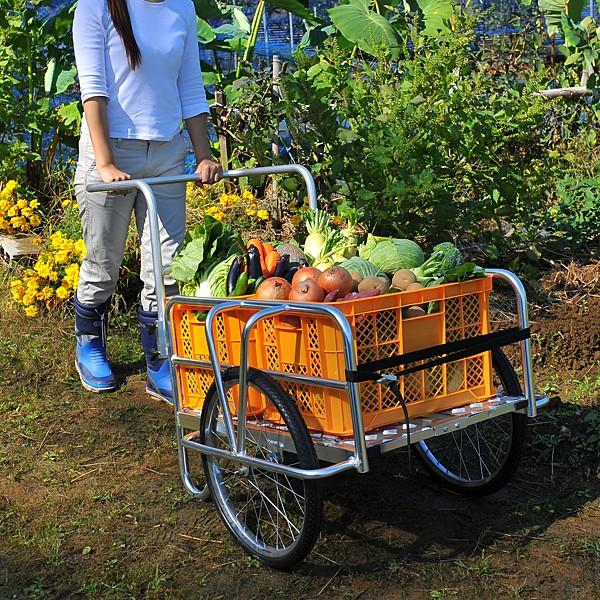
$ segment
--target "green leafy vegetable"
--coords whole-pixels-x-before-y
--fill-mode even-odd
[[[385,273],[390,275],[401,269],[412,269],[422,264],[424,260],[424,255],[422,250],[418,244],[411,240],[394,238],[377,238],[369,233],[366,243],[359,247],[359,256],[371,262],[376,268]]]
[[[208,281],[209,274],[214,270],[219,269],[213,276],[213,283],[196,290],[192,295],[209,296],[213,295],[212,291],[205,293],[214,283],[215,290],[220,291],[221,281],[221,264],[233,254],[243,247],[240,236],[229,226],[209,216],[204,216],[204,222],[187,232],[182,248],[174,259],[169,270],[170,275],[177,281],[183,284],[183,292],[188,293],[193,289]]]
[[[426,261],[419,266],[413,269],[418,281],[424,285],[428,285],[432,279],[435,280],[442,277],[458,268],[465,262],[462,252],[453,244],[449,242],[444,242],[435,246],[431,255]]]

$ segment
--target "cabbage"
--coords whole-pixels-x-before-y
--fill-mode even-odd
[[[201,280],[196,295],[201,297],[205,297],[209,296],[222,298],[227,296],[226,289],[226,282],[229,271],[233,262],[236,258],[236,254],[217,264],[210,270],[205,279]],[[205,291],[210,291],[210,293],[206,295]]]
[[[361,274],[363,278],[368,276],[379,275],[381,274],[381,271],[366,259],[356,256],[346,260],[339,265],[340,266],[349,271],[355,271]]]
[[[360,257],[367,259],[377,268],[387,274],[392,274],[401,269],[411,269],[419,266],[423,263],[425,258],[422,250],[419,245],[411,240],[406,239],[388,238],[378,242],[374,236],[369,235],[366,243],[359,248],[359,253]]]

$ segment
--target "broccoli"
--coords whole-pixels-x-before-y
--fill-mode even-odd
[[[442,278],[445,274],[453,271],[464,263],[464,257],[461,251],[455,245],[450,242],[442,242],[434,247],[431,256],[421,265],[413,270],[419,282],[426,285],[432,280]]]

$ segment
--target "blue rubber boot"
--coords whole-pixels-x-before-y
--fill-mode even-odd
[[[173,406],[173,396],[171,379],[168,360],[160,355],[158,350],[157,333],[157,322],[158,316],[157,312],[144,310],[140,307],[138,310],[138,318],[140,325],[140,337],[146,360],[147,368],[147,379],[146,390],[148,394],[155,398],[166,402]]]
[[[96,393],[107,393],[116,390],[116,382],[106,355],[106,339],[107,317],[110,299],[101,305],[83,305],[75,296],[74,300],[75,312],[76,352],[75,365],[80,377],[83,386],[86,390]]]

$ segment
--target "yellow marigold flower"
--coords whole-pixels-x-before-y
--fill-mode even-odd
[[[249,216],[255,216],[257,212],[255,209],[247,209],[246,211],[246,215]]]
[[[85,244],[83,240],[84,239],[80,239],[75,242],[74,247],[75,245],[75,251],[79,256],[83,258],[86,254],[86,251]]]
[[[38,227],[41,223],[41,219],[38,215],[34,214],[33,214],[30,219],[30,224],[34,227]]]
[[[25,309],[25,315],[28,317],[32,318],[38,316],[39,312],[39,310],[37,306],[33,305],[29,306]]]
[[[54,255],[55,264],[60,265],[66,264],[68,261],[68,252],[65,250],[58,250]]]
[[[48,278],[50,282],[55,282],[58,280],[59,276],[59,274],[55,271],[50,271],[47,278]]]
[[[63,278],[61,285],[64,289],[68,290],[72,288],[72,282],[67,278]]]
[[[257,211],[257,217],[262,220],[265,220],[269,218],[269,214],[267,210],[263,209]]]
[[[9,180],[6,184],[3,189],[3,192],[9,195],[16,189],[16,185],[17,185],[15,180]]]
[[[242,199],[246,201],[251,201],[255,200],[255,197],[253,193],[249,190],[244,190],[242,193]]]
[[[21,209],[21,210],[27,207],[28,205],[27,201],[23,199],[19,199],[16,204],[17,208]]]
[[[21,215],[25,217],[30,217],[33,215],[33,211],[29,208],[28,207],[24,207],[21,211]]]
[[[49,300],[54,294],[54,290],[52,287],[46,286],[41,290],[41,292],[44,300]]]
[[[72,203],[71,199],[66,199],[62,201],[61,204],[62,207],[65,208],[69,207]]]
[[[64,287],[58,287],[56,291],[56,296],[61,299],[66,299],[70,296],[70,292]]]
[[[12,218],[16,217],[18,211],[17,210],[14,206],[12,207],[10,207],[6,213],[7,217],[12,217]]]
[[[26,307],[30,306],[34,304],[36,299],[36,293],[32,293],[28,292],[23,295],[22,300],[22,304]]]
[[[29,202],[29,206],[30,208],[35,210],[36,209],[40,206],[40,204],[38,200],[34,199]]]

